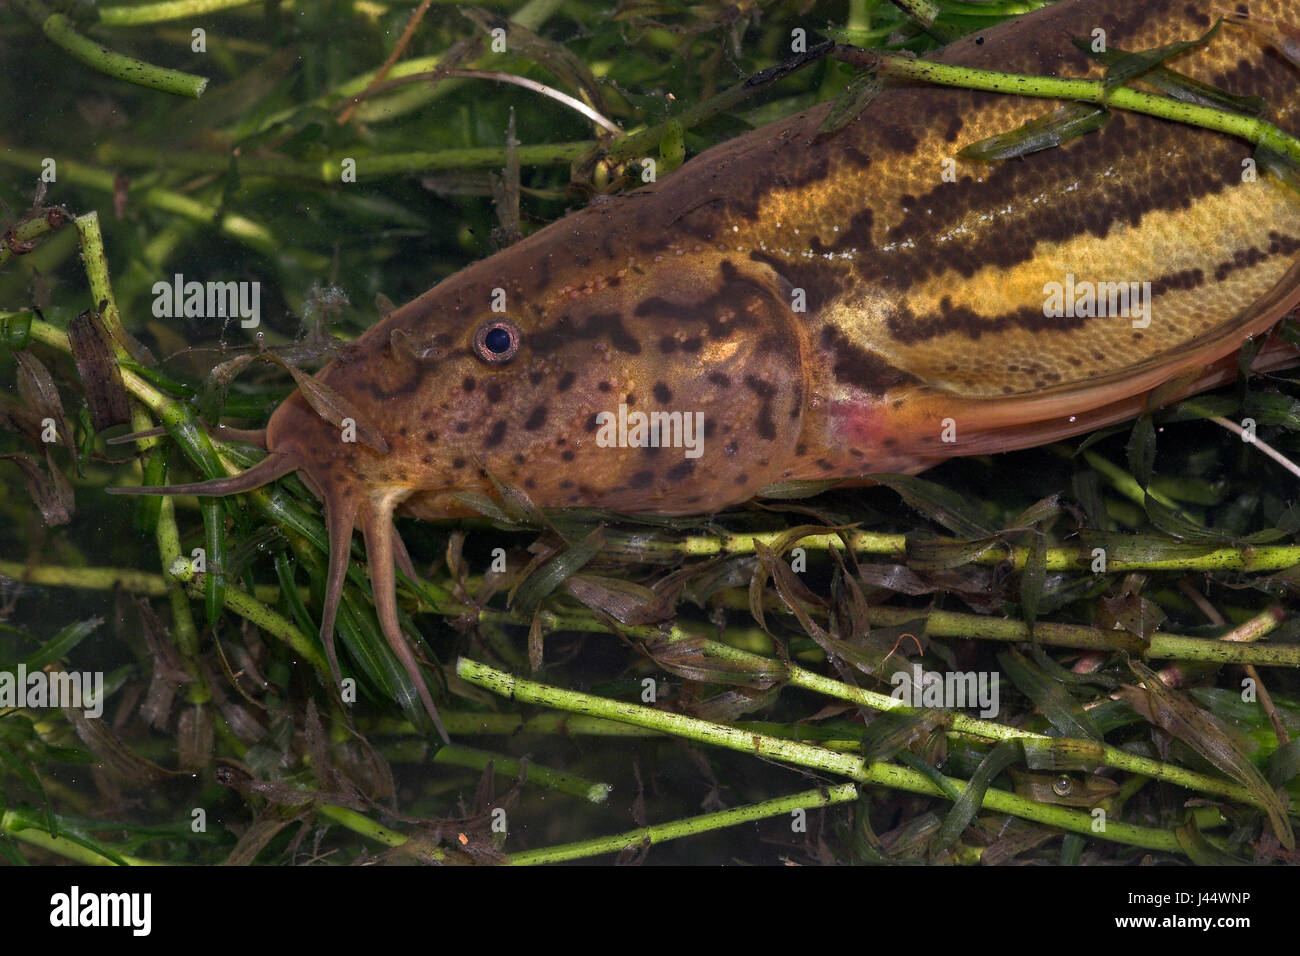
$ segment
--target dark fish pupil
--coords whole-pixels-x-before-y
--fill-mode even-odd
[[[487,349],[494,354],[502,354],[510,348],[511,340],[511,335],[506,329],[499,327],[489,330],[484,337],[483,342]]]

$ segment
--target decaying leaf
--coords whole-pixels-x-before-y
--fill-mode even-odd
[[[122,380],[121,370],[114,353],[112,340],[97,313],[87,310],[69,322],[67,333],[81,382],[84,388],[93,426],[96,432],[130,421],[129,398]]]
[[[75,451],[72,432],[58,391],[49,372],[36,356],[29,351],[24,350],[13,353],[17,367],[19,396],[29,412],[42,421],[42,440],[46,445],[57,443]],[[54,424],[54,433],[52,441],[45,436],[49,423]]]
[[[23,473],[28,492],[47,526],[52,527],[68,523],[73,516],[74,503],[72,487],[65,476],[55,465],[47,447],[46,454],[46,467],[42,467],[33,456],[21,453],[0,454],[0,459],[13,461]]]

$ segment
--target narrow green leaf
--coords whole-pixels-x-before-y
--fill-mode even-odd
[[[1134,423],[1127,446],[1128,464],[1129,469],[1140,486],[1145,489],[1149,486],[1154,465],[1156,450],[1156,434],[1153,421],[1149,414],[1143,414]]]
[[[1017,688],[1028,696],[1053,726],[1066,737],[1097,741],[1101,741],[1101,735],[1085,713],[1080,703],[1071,696],[1063,684],[1050,678],[1027,658],[1013,650],[1007,650],[997,655],[999,662]]]
[[[517,585],[509,601],[513,609],[525,615],[531,614],[542,600],[553,592],[566,580],[585,566],[599,553],[603,544],[603,528],[596,528],[582,540],[573,543],[536,569],[523,581]]]
[[[877,74],[863,71],[855,74],[840,92],[817,130],[817,135],[822,136],[839,131],[854,121],[858,116],[884,89],[884,82]]]
[[[1148,518],[1159,529],[1176,538],[1185,540],[1212,541],[1226,544],[1230,544],[1230,538],[1220,533],[1207,529],[1190,518],[1183,512],[1172,508],[1156,500],[1149,493],[1145,495],[1144,503]]]
[[[1180,847],[1195,864],[1203,866],[1236,866],[1249,865],[1244,861],[1217,848],[1207,840],[1196,825],[1194,818],[1189,813],[1187,823],[1175,829],[1175,835]]]
[[[931,854],[952,844],[973,819],[982,805],[985,794],[995,778],[1009,766],[1024,759],[1019,740],[1007,740],[998,744],[982,762],[951,809],[930,845]]]
[[[872,480],[891,489],[901,496],[907,504],[930,519],[942,525],[954,534],[969,538],[990,538],[994,536],[994,530],[978,517],[956,492],[935,483],[910,476],[886,474],[870,475]]]
[[[1267,780],[1272,787],[1281,787],[1287,785],[1300,774],[1300,738],[1291,739],[1286,745],[1278,747],[1268,758],[1265,774]]]
[[[1086,843],[1083,837],[1079,834],[1067,833],[1062,844],[1059,865],[1066,866],[1078,866],[1082,853]]]
[[[1194,40],[1177,42],[1148,50],[1124,54],[1107,69],[1103,84],[1106,89],[1114,89],[1143,74],[1171,59],[1210,40],[1219,30],[1223,22],[1221,18],[1202,36]]]
[[[205,534],[205,560],[206,570],[204,581],[206,621],[209,627],[215,626],[223,611],[225,598],[227,557],[222,502],[215,498],[200,497],[200,506]]]
[[[992,161],[1021,157],[1059,146],[1066,142],[1102,128],[1110,121],[1111,113],[1106,108],[1089,104],[1069,103],[1012,131],[995,135],[971,144],[958,151],[958,157],[969,160]]]
[[[933,730],[941,721],[939,715],[931,711],[907,710],[898,709],[886,712],[874,718],[861,737],[861,751],[868,763],[893,759],[896,754],[915,740]]]
[[[1268,111],[1268,103],[1263,97],[1250,95],[1237,95],[1194,79],[1164,66],[1156,66],[1141,74],[1141,81],[1179,101],[1260,117]],[[1129,56],[1130,52],[1113,46],[1102,52],[1092,50],[1092,39],[1074,37],[1072,41],[1076,47],[1104,65],[1110,66]]]
[[[1046,556],[1047,550],[1046,535],[1035,530],[1031,535],[1031,542],[1020,577],[1020,601],[1024,619],[1032,634],[1033,625],[1037,618],[1046,580]]]
[[[68,654],[86,638],[103,624],[103,618],[90,618],[69,625],[60,630],[57,634],[26,657],[22,662],[29,673],[38,670],[57,660],[65,660]]]

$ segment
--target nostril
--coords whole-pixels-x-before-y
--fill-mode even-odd
[[[508,361],[517,353],[520,344],[521,334],[517,326],[507,320],[494,320],[481,326],[476,334],[474,343],[475,351],[479,358],[489,363],[500,363]]]

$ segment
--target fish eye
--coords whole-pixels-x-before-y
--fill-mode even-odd
[[[493,320],[480,327],[475,335],[474,349],[479,358],[490,363],[502,363],[510,360],[518,351],[521,339],[521,333],[518,327],[508,320]]]

